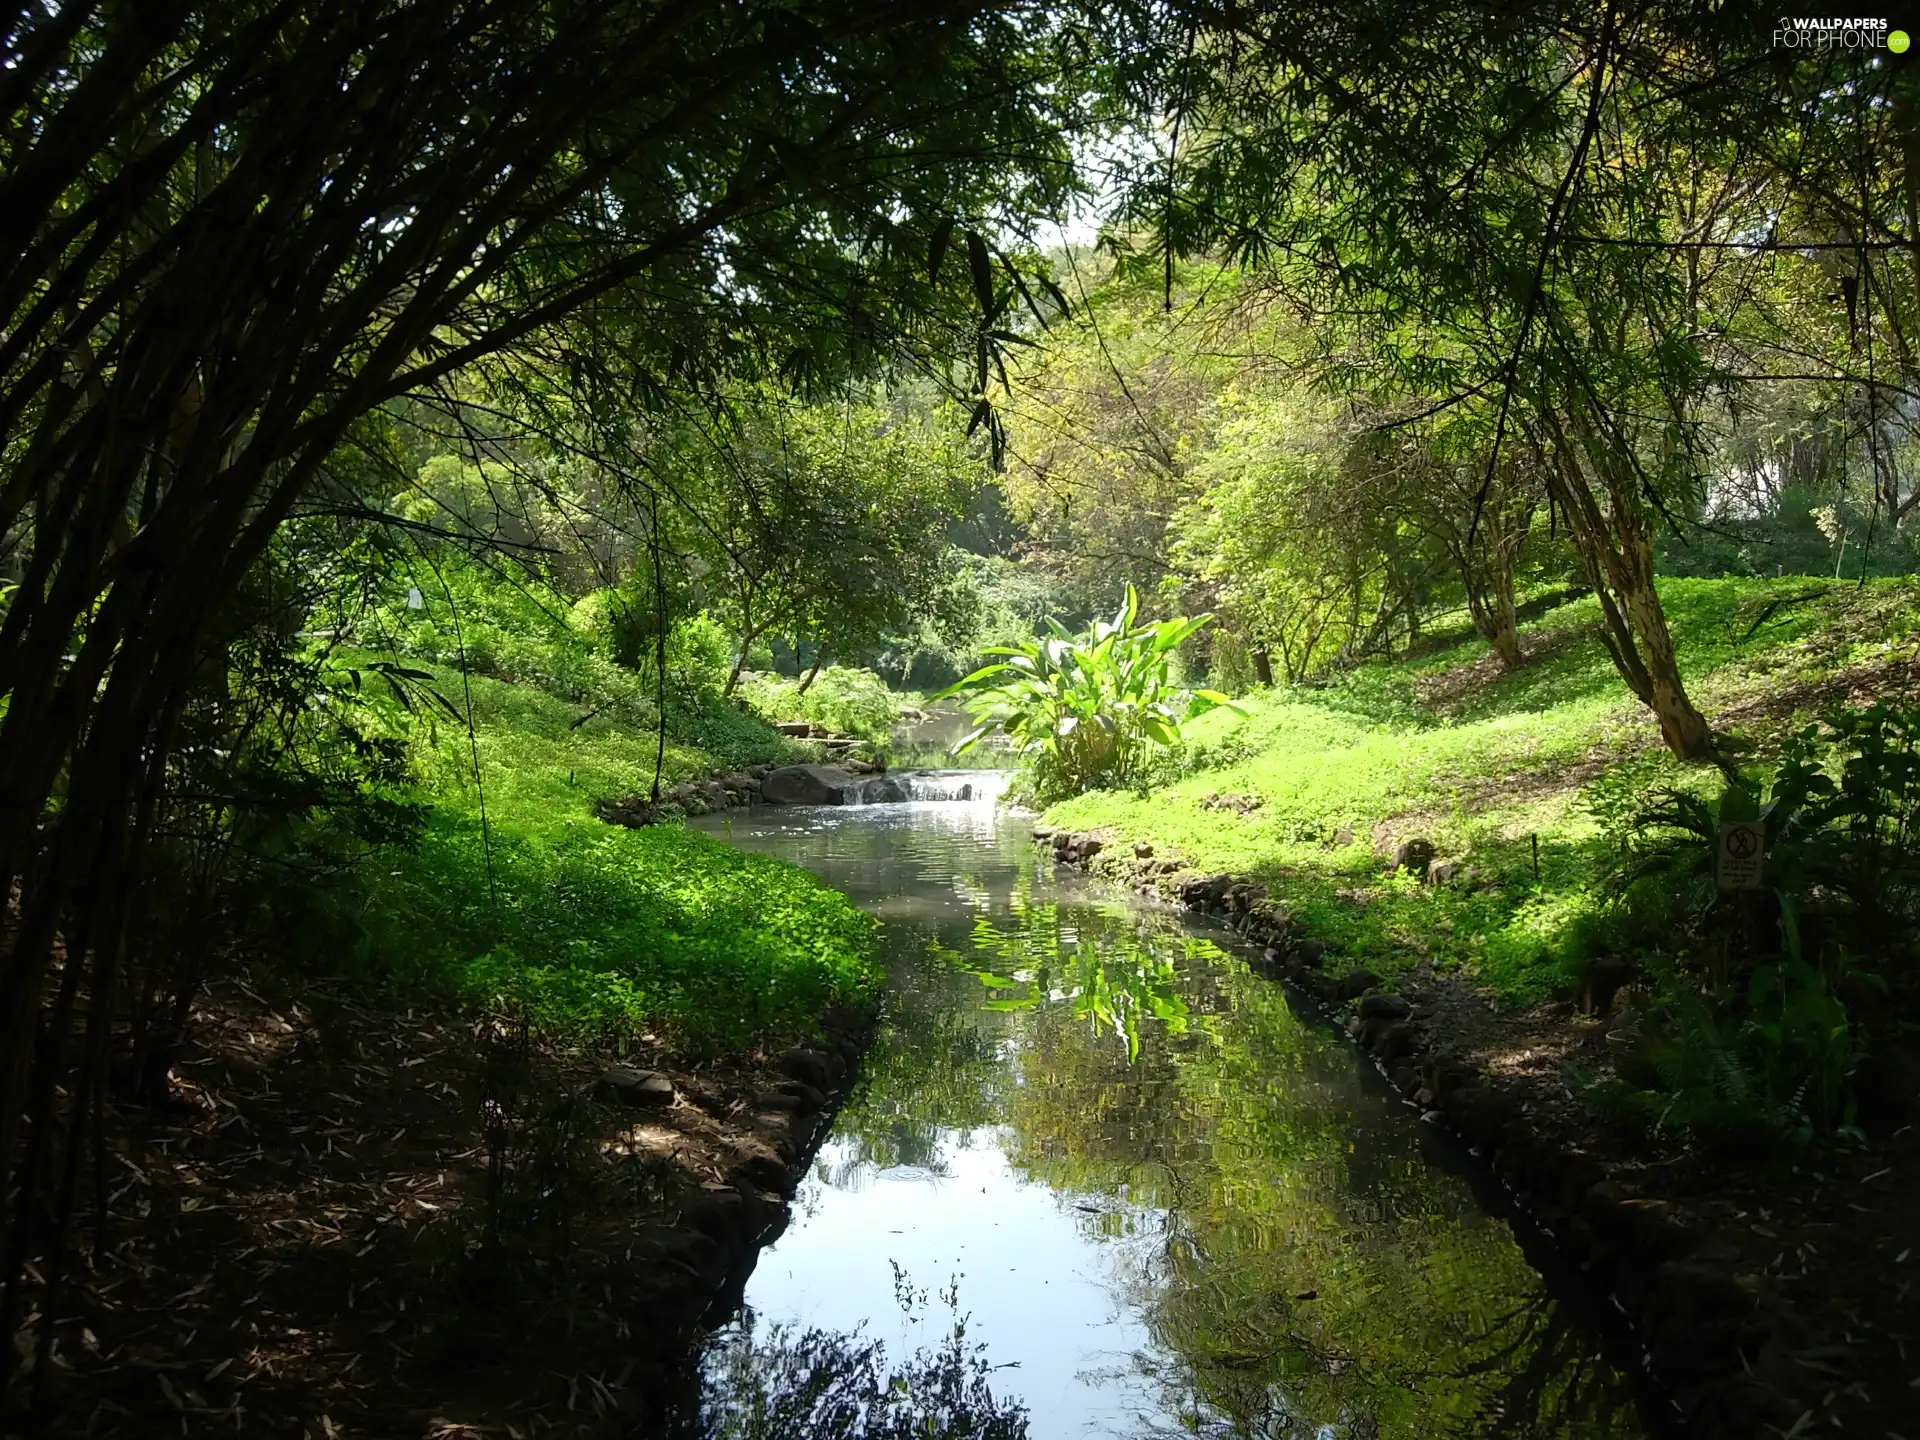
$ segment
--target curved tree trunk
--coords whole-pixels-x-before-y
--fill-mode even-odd
[[[761,633],[759,629],[749,626],[743,630],[736,658],[722,692],[724,698],[731,698],[735,691],[746,664],[753,640]]]
[[[1653,712],[1668,750],[1681,759],[1700,762],[1711,758],[1712,731],[1688,695],[1655,583],[1651,520],[1641,497],[1640,477],[1607,439],[1584,432],[1570,439],[1567,425],[1548,413],[1557,444],[1548,471],[1551,490],[1577,544],[1603,614],[1602,638],[1619,673],[1636,696]]]
[[[799,685],[797,693],[801,695],[805,694],[817,676],[827,657],[828,647],[823,644],[816,647],[816,657],[811,667]],[[911,669],[911,661],[907,668]]]

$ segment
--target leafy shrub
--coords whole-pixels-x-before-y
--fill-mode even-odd
[[[370,647],[437,664],[458,665],[464,657],[468,672],[532,686],[576,703],[617,710],[634,725],[649,726],[657,720],[649,685],[637,674],[614,663],[601,633],[608,601],[594,597],[571,604],[541,578],[510,569],[491,569],[453,552],[435,557],[434,566],[418,566],[407,589],[398,588],[360,624],[360,640]],[[409,605],[408,589],[419,591],[419,609]]]
[[[685,689],[718,691],[724,683],[730,670],[735,648],[733,637],[717,619],[703,611],[674,623],[669,630],[668,651],[669,677]]]
[[[1851,1123],[1849,1082],[1865,1051],[1864,1032],[1875,1017],[1859,1002],[1884,995],[1886,981],[1869,966],[1889,967],[1910,985],[1913,924],[1920,906],[1920,853],[1916,853],[1916,822],[1920,820],[1920,714],[1881,703],[1863,711],[1837,712],[1794,735],[1770,784],[1732,774],[1712,797],[1663,786],[1614,831],[1619,847],[1609,886],[1624,904],[1657,904],[1694,939],[1665,985],[1667,997],[1636,1025],[1639,1057],[1652,1072],[1617,1098],[1649,1117],[1706,1138],[1763,1132],[1799,1143]],[[1763,887],[1757,891],[1720,891],[1715,873],[1720,828],[1731,821],[1763,827]]]
[[[840,732],[883,742],[891,732],[901,712],[902,699],[870,670],[834,666],[822,668],[804,694],[800,692],[798,680],[763,671],[745,672],[737,693],[760,714],[774,721],[809,721]]]
[[[1123,788],[1144,780],[1144,765],[1153,748],[1177,745],[1183,721],[1230,701],[1214,690],[1185,691],[1177,685],[1173,669],[1177,647],[1209,622],[1210,615],[1139,624],[1138,596],[1131,585],[1114,619],[1097,623],[1077,638],[1049,617],[1050,638],[988,649],[1006,659],[977,670],[933,698],[962,695],[978,727],[953,747],[962,753],[993,730],[1003,731],[1029,765],[1036,797],[1046,802],[1095,788]]]
[[[669,736],[711,753],[714,758],[732,765],[789,761],[798,753],[792,743],[771,729],[759,716],[721,698],[717,691],[708,689],[669,696],[667,714]]]

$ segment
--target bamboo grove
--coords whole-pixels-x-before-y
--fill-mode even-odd
[[[1060,117],[1047,114],[1035,77],[1060,74],[1045,16],[980,5],[632,3],[435,0],[334,6],[160,2],[8,6],[0,87],[0,412],[0,535],[19,566],[0,632],[0,883],[10,896],[1,977],[0,1168],[8,1196],[2,1325],[14,1334],[26,1312],[30,1257],[59,1254],[116,1054],[155,1046],[199,976],[147,932],[178,879],[155,868],[154,834],[231,822],[220,784],[187,795],[178,784],[183,717],[197,712],[203,753],[232,747],[220,708],[232,607],[275,533],[306,512],[353,513],[356,469],[379,466],[383,411],[491,358],[530,353],[645,395],[763,373],[803,387],[880,366],[929,362],[960,332],[974,349],[970,283],[928,284],[927,240],[937,225],[978,224],[1010,195],[1050,204],[1065,180]]]
[[[1773,16],[1753,6],[1525,5],[1497,15],[1439,6],[843,0],[23,0],[0,8],[0,1087],[0,1328],[11,1336],[54,1310],[111,1103],[151,1100],[199,984],[222,961],[240,837],[262,812],[317,807],[394,760],[373,738],[343,731],[349,771],[264,790],[245,758],[311,713],[297,661],[316,571],[288,537],[328,554],[444,529],[445,516],[391,510],[402,427],[471,425],[481,393],[602,469],[652,527],[638,548],[663,614],[671,585],[659,514],[680,502],[637,438],[755,391],[813,398],[906,376],[965,407],[984,457],[999,461],[1049,379],[1040,341],[1072,343],[1125,394],[1111,418],[1173,504],[1187,480],[1186,451],[1143,423],[1136,393],[1038,237],[1077,204],[1103,208],[1113,274],[1172,303],[1177,265],[1218,263],[1285,328],[1302,395],[1337,396],[1352,434],[1340,495],[1412,492],[1375,551],[1422,527],[1462,575],[1473,622],[1516,665],[1514,565],[1542,513],[1600,599],[1609,654],[1678,756],[1709,759],[1713,738],[1684,686],[1654,583],[1654,537],[1699,500],[1718,422],[1758,389],[1799,382],[1844,392],[1879,523],[1892,528],[1920,504],[1890,437],[1918,403],[1920,132],[1912,70],[1769,48]],[[1075,545],[1118,511],[1083,612],[1166,578],[1127,569],[1127,546],[1168,547],[1152,505],[1055,506],[1075,463],[1014,446],[1009,484],[1037,533],[1053,514]],[[1257,535],[1276,507],[1257,494],[1177,559],[1267,670],[1291,623],[1216,556]],[[1382,586],[1379,628],[1418,623],[1418,596]],[[762,618],[743,590],[731,690]],[[1391,443],[1440,429],[1443,441],[1410,462]]]

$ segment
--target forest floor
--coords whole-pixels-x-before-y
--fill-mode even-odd
[[[776,1055],[761,1048],[709,1059],[638,1044],[612,1084],[604,1060],[552,1047],[445,1005],[379,1006],[351,985],[263,973],[234,978],[203,997],[165,1109],[119,1131],[103,1175],[114,1216],[76,1290],[81,1312],[59,1338],[54,1372],[68,1429],[94,1435],[247,1433],[283,1436],[611,1436],[651,1432],[689,1381],[684,1361],[702,1326],[726,1315],[847,1077],[863,1020],[847,1014],[828,1026],[844,1044]]]
[[[1772,1413],[1784,1434],[1867,1434],[1879,1440],[1920,1440],[1920,1213],[1909,1203],[1920,1182],[1920,1076],[1880,1067],[1870,1136],[1814,1148],[1790,1164],[1738,1144],[1709,1153],[1670,1132],[1630,1123],[1588,1089],[1611,1073],[1619,1047],[1608,1040],[1648,1000],[1600,886],[1611,842],[1649,786],[1712,791],[1718,772],[1677,766],[1610,668],[1590,600],[1558,606],[1525,632],[1526,667],[1509,676],[1467,635],[1391,665],[1368,667],[1327,688],[1262,695],[1192,724],[1184,763],[1147,794],[1092,793],[1050,808],[1041,827],[1103,840],[1093,868],[1174,898],[1199,875],[1264,887],[1323,970],[1286,970],[1331,993],[1350,971],[1411,1001],[1421,1049],[1416,1064],[1385,1062],[1423,1106],[1445,1106],[1432,1077],[1464,1066],[1481,1092],[1589,1185],[1601,1172],[1700,1242],[1687,1259],[1729,1282],[1746,1327],[1736,1357],[1788,1407]],[[1691,688],[1713,724],[1762,764],[1790,733],[1836,703],[1920,700],[1920,612],[1911,583],[1835,584],[1806,580],[1665,582],[1661,585]],[[1702,1314],[1642,1338],[1680,1370],[1706,1364],[1696,1349]],[[1426,839],[1437,854],[1428,882],[1390,867],[1397,846]],[[1910,1054],[1916,1015],[1878,1016],[1892,1055]],[[1580,1216],[1580,1194],[1551,1197],[1544,1208],[1562,1224]]]

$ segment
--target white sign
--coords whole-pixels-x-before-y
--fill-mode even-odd
[[[418,610],[423,608],[423,599],[421,591],[416,587],[410,587],[407,596],[407,608],[411,610]]]
[[[1726,822],[1720,828],[1717,861],[1717,883],[1720,890],[1748,890],[1760,888],[1765,856],[1765,828],[1757,822]]]

